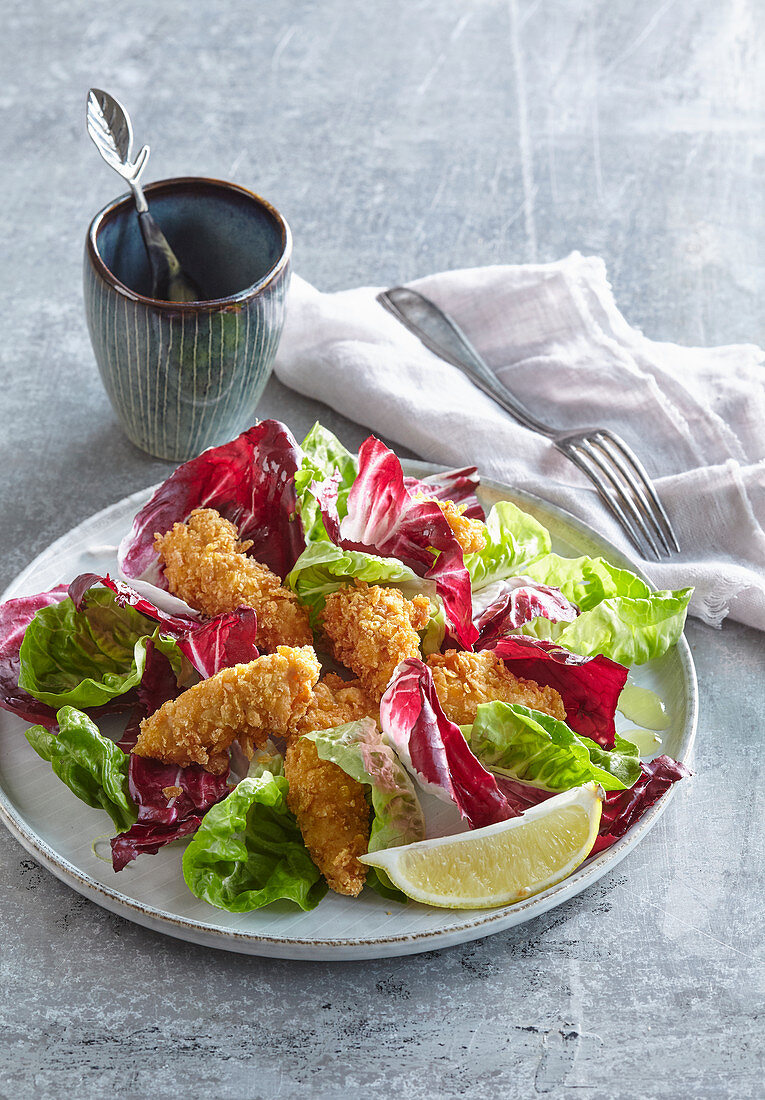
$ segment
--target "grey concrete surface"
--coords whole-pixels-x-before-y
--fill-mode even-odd
[[[189,173],[231,178],[266,195],[285,213],[295,232],[295,270],[324,288],[399,281],[452,266],[557,258],[574,248],[603,255],[626,316],[652,336],[690,343],[765,342],[762,215],[765,10],[759,0],[417,0],[413,3],[146,1],[116,5],[5,0],[0,38],[0,170],[2,174],[0,294],[0,585],[4,586],[41,548],[94,511],[165,475],[170,467],[139,453],[121,436],[96,373],[83,318],[79,266],[87,221],[119,188],[84,136],[84,98],[91,83],[110,89],[129,105],[139,137],[153,146],[149,179]],[[702,708],[693,780],[682,784],[671,807],[644,843],[598,886],[532,923],[461,948],[385,962],[305,965],[210,952],[147,932],[86,902],[37,866],[4,831],[0,836],[0,1097],[63,1097],[452,1097],[713,1098],[762,1096],[762,729],[765,706],[762,636],[728,623],[719,633],[692,623],[688,632],[699,672]],[[366,432],[273,381],[258,412],[287,420],[299,436],[318,415],[352,445]]]

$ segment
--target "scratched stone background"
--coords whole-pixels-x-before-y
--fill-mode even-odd
[[[134,0],[129,6],[5,0],[0,48],[0,161],[3,179],[0,344],[0,586],[57,536],[99,508],[163,477],[170,467],[139,453],[122,438],[95,371],[83,317],[79,266],[86,222],[120,188],[84,136],[84,99],[91,83],[111,90],[128,104],[139,136],[153,147],[149,179],[191,173],[233,179],[271,198],[295,231],[295,270],[324,289],[397,282],[447,267],[558,258],[574,248],[604,256],[623,312],[650,336],[688,343],[765,342],[763,216],[765,7],[753,0],[447,0],[233,3]],[[691,623],[688,633],[700,675],[702,710],[693,777],[643,844],[596,887],[528,925],[461,947],[396,961],[312,965],[248,958],[189,946],[141,929],[79,897],[38,866],[4,830],[0,836],[0,1096],[16,1100],[79,1097],[456,1097],[709,1098],[762,1096],[762,735],[765,689],[762,637],[729,623],[718,632]],[[354,445],[365,430],[271,382],[259,411],[289,421],[299,437],[317,415]]]

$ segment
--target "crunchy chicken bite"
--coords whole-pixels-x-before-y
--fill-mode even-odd
[[[533,681],[516,677],[490,650],[476,653],[452,650],[444,654],[431,654],[426,662],[430,668],[439,700],[446,715],[451,721],[461,725],[471,724],[476,719],[476,705],[496,700],[518,704],[541,711],[565,722],[566,714],[560,694],[551,686],[542,686]]]
[[[296,816],[308,850],[334,891],[355,896],[363,886],[367,869],[357,858],[367,850],[369,831],[369,811],[363,787],[332,762],[320,760],[313,742],[299,737],[288,746],[285,758],[285,774],[289,783],[288,804]],[[347,682],[330,672],[315,686],[313,699],[305,713],[297,719],[288,732],[297,735],[331,728],[369,716],[379,719],[378,707],[357,680]]]
[[[486,527],[483,522],[471,519],[463,515],[466,505],[457,505],[453,502],[436,500],[435,502],[441,510],[464,553],[478,552],[486,546]]]
[[[282,585],[280,578],[265,566],[245,555],[252,542],[239,540],[236,527],[213,509],[195,509],[186,523],[177,523],[164,535],[155,535],[154,546],[163,564],[170,592],[205,614],[212,616],[246,606],[255,609],[258,625],[257,642],[262,648],[271,651],[279,645],[299,646],[313,644],[307,609],[299,604],[294,593]]]
[[[332,729],[338,726],[367,717],[379,720],[379,708],[358,680],[344,681],[334,673],[329,673],[315,685],[314,696],[305,713],[297,719],[288,731],[288,735],[292,734],[299,735],[317,730]]]
[[[345,586],[327,596],[322,618],[325,633],[332,645],[335,658],[358,676],[367,692],[378,703],[396,666],[406,658],[419,656],[420,641],[417,631],[425,628],[430,615],[430,604],[427,597],[419,596],[410,601],[397,589],[370,585],[357,580],[354,586]]]
[[[224,773],[228,763],[228,749],[236,738],[251,755],[252,746],[264,743],[271,734],[284,735],[304,712],[313,699],[313,688],[319,679],[320,666],[312,646],[294,648],[279,646],[276,653],[262,656],[251,662],[225,668],[162,705],[159,710],[141,722],[141,730],[133,752],[183,766],[198,763],[214,774]]]
[[[287,804],[296,817],[309,853],[333,890],[341,894],[355,896],[361,893],[368,869],[357,858],[367,852],[370,829],[370,812],[363,785],[348,775],[336,764],[320,759],[314,741],[300,736],[288,745],[285,758],[285,775],[289,784]]]

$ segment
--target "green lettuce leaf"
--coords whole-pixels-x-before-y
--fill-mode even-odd
[[[618,597],[607,599],[591,610],[583,614],[557,634],[555,641],[573,652],[588,656],[601,653],[615,661],[628,666],[644,663],[665,653],[677,642],[683,631],[688,605],[693,588],[677,591],[656,592],[645,598]]]
[[[250,761],[246,778],[260,778],[266,770],[274,776],[284,776],[284,761],[283,756],[279,751],[273,741],[269,739],[260,747],[256,749]]]
[[[330,542],[320,541],[309,544],[300,556],[285,583],[296,592],[300,601],[308,607],[312,626],[317,627],[319,614],[324,607],[326,596],[356,578],[372,584],[391,585],[400,588],[408,598],[420,594],[429,595],[436,616],[438,611],[435,601],[435,582],[421,578],[411,569],[395,558],[384,558],[358,551],[344,550]]]
[[[366,718],[331,729],[311,732],[304,735],[315,743],[318,756],[335,764],[358,782],[370,786],[372,807],[374,812],[368,850],[375,851],[425,839],[425,823],[423,813],[411,778],[391,748],[385,744],[374,720]]]
[[[578,606],[582,612],[589,611],[604,599],[616,596],[635,598],[648,597],[652,592],[645,583],[631,571],[615,567],[602,558],[579,557],[569,558],[550,553],[527,565],[523,572],[533,579],[560,589],[566,597]]]
[[[431,654],[441,652],[446,632],[446,619],[445,608],[440,598],[431,596],[431,614],[425,629],[422,633],[420,647],[422,655],[425,658]]]
[[[124,832],[137,821],[137,809],[128,792],[128,770],[129,756],[110,740],[102,735],[89,717],[73,707],[65,706],[56,714],[60,732],[56,735],[40,725],[30,727],[25,733],[27,740],[40,757],[50,762],[54,772],[74,794],[89,806],[106,810],[120,833]]]
[[[305,911],[314,908],[329,889],[305,848],[298,825],[286,802],[288,784],[285,778],[263,769],[262,774],[243,779],[228,797],[208,810],[183,856],[183,874],[187,886],[196,897],[228,912],[248,912],[280,899],[292,901]]]
[[[177,675],[181,671],[183,659],[175,641],[160,635],[160,628],[145,616],[128,605],[122,607],[117,603],[111,590],[94,588],[89,592],[86,606],[79,612],[70,598],[40,609],[27,627],[20,649],[19,685],[35,698],[53,707],[72,706],[82,708],[98,706],[130,690],[141,681],[145,667],[146,649],[149,639],[169,658]]]
[[[404,904],[408,903],[409,899],[404,893],[394,886],[389,877],[381,868],[368,867],[365,885],[382,897],[387,900],[394,901]]]
[[[526,566],[524,572],[533,579],[559,588],[582,612],[574,622],[553,624],[539,618],[521,628],[522,632],[544,639],[553,640],[571,651],[587,656],[601,653],[615,661],[628,665],[640,664],[662,655],[677,642],[682,633],[692,589],[654,592],[631,571],[614,567],[601,558],[563,558],[556,554],[549,554]]]
[[[496,701],[479,705],[470,736],[470,744],[474,753],[485,767],[549,791],[561,792],[590,781],[598,782],[606,791],[627,789],[635,783],[641,773],[638,748],[617,734],[613,751],[606,750],[585,736],[576,734],[564,723],[543,713],[518,705]]]
[[[486,544],[481,551],[465,555],[465,563],[471,578],[472,587],[474,592],[496,581],[526,572],[525,564],[550,553],[551,541],[548,530],[531,516],[510,502],[504,501],[496,504],[491,510],[486,521]]]
[[[310,491],[312,481],[322,482],[337,470],[340,474],[337,503],[338,513],[341,519],[346,515],[348,494],[357,474],[357,460],[334,435],[317,422],[313,426],[301,444],[304,457],[300,468],[295,474],[295,486],[300,514],[303,524],[306,543],[328,540],[318,503]]]

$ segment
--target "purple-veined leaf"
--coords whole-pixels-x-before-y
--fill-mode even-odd
[[[413,494],[418,494],[444,501],[449,500],[458,505],[464,505],[463,514],[468,518],[485,521],[485,512],[478,500],[476,493],[481,482],[475,466],[470,466],[429,475],[422,479],[411,477],[404,477],[404,483],[408,491]]]
[[[249,429],[229,443],[209,449],[180,466],[156,491],[135,519],[130,532],[121,543],[118,558],[120,570],[129,579],[139,578],[163,589],[167,586],[153,543],[155,534],[165,534],[177,522],[185,522],[195,508],[213,508],[237,527],[240,539],[253,541],[247,553],[284,579],[305,547],[302,526],[297,511],[294,476],[301,463],[301,452],[288,428],[277,420],[265,420]]]
[[[0,605],[0,706],[30,723],[43,725],[49,729],[56,729],[56,709],[38,700],[19,687],[20,659],[20,647],[27,627],[39,609],[61,601],[67,597],[67,586],[62,584],[47,592],[25,597],[14,598]]]
[[[131,607],[160,624],[163,633],[172,637],[181,651],[200,675],[205,679],[226,666],[253,661],[259,655],[255,640],[257,633],[257,619],[253,609],[244,607],[209,619],[194,611],[187,616],[171,615],[159,608],[124,582],[105,576],[91,573],[79,575],[69,587],[69,593],[79,611],[84,605],[87,591],[95,585],[102,585],[112,591],[118,604]]]
[[[659,798],[667,792],[674,783],[683,778],[689,777],[691,773],[685,765],[665,755],[661,755],[648,762],[641,762],[641,776],[629,790],[608,792],[603,805],[599,834],[591,853],[593,855],[608,848],[625,834]]]
[[[381,700],[380,711],[381,726],[389,742],[401,759],[425,789],[441,799],[455,804],[472,829],[477,828],[513,817],[518,814],[499,790],[495,777],[481,765],[469,747],[458,726],[447,719],[439,703],[430,670],[420,659],[410,658],[399,665]]]
[[[195,832],[205,812],[229,793],[228,775],[214,776],[198,765],[183,767],[130,753],[128,768],[128,792],[138,808],[138,821],[128,830],[111,840],[113,866],[117,872],[141,853],[155,854],[164,844]],[[149,642],[144,675],[137,689],[138,701],[118,746],[129,753],[138,737],[141,720],[154,712],[165,702],[176,697],[180,691],[169,660]]]
[[[592,739],[605,748],[614,746],[616,705],[627,678],[627,668],[603,656],[583,657],[553,644],[522,635],[508,635],[486,647],[504,662],[515,675],[555,688],[561,696],[566,713],[566,720],[571,729]]]
[[[330,539],[343,549],[398,559],[420,576],[435,580],[437,593],[443,601],[448,624],[456,640],[469,649],[478,634],[472,620],[471,587],[461,548],[441,510],[435,502],[414,494],[407,489],[401,464],[396,455],[379,440],[371,436],[360,447],[358,473],[348,496],[346,515],[339,521],[333,493],[333,478],[311,486],[321,507],[323,520]]]
[[[474,648],[478,650],[489,648],[500,638],[533,619],[542,617],[554,622],[573,622],[579,614],[578,608],[565,597],[559,589],[536,582],[527,577],[519,576],[505,579],[492,586],[492,601],[474,620],[479,633]]]

